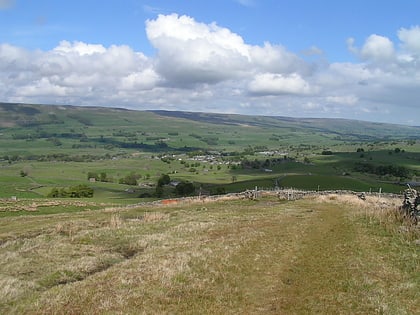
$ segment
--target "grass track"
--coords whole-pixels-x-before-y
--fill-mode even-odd
[[[312,199],[293,202],[280,202],[274,199],[264,198],[258,201],[228,201],[152,208],[148,207],[115,212],[109,210],[63,215],[32,217],[25,227],[25,218],[5,218],[0,231],[0,237],[5,240],[0,250],[0,312],[11,314],[277,314],[414,314],[418,310],[420,274],[419,249],[410,239],[386,229],[372,216],[367,215],[377,203],[341,200],[334,198],[321,201]],[[22,224],[22,233],[10,240],[10,225],[7,220],[16,227]]]

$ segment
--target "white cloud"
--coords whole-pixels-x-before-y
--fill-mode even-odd
[[[147,35],[152,45],[158,50],[157,65],[157,70],[168,80],[168,84],[175,86],[181,86],[199,83],[214,83],[233,78],[237,76],[245,69],[249,59],[249,53],[248,46],[244,44],[243,39],[226,28],[222,28],[213,23],[209,25],[197,22],[191,17],[173,14],[165,16],[160,14],[156,20],[147,20],[146,25]]]
[[[338,104],[347,105],[353,105],[357,103],[359,98],[354,95],[344,95],[342,96],[327,96],[326,99],[327,102],[330,102]]]
[[[398,36],[400,40],[401,40],[403,44],[403,48],[410,52],[417,54],[420,54],[420,28],[419,26],[415,26],[409,29],[403,28],[401,28],[398,32]]]
[[[285,74],[300,72],[306,73],[310,72],[310,66],[306,63],[296,55],[288,51],[284,47],[277,45],[272,45],[269,43],[264,43],[264,46],[250,46],[249,48],[251,59],[252,64],[259,71],[264,71]]]
[[[55,84],[48,79],[44,77],[36,81],[31,85],[23,86],[20,90],[20,94],[24,96],[48,96],[52,97],[57,96],[65,96],[68,94],[69,90],[65,87]]]
[[[394,43],[387,37],[373,34],[358,48],[355,39],[347,39],[348,47],[360,61],[329,63],[324,59],[320,62],[305,60],[278,43],[267,42],[262,45],[250,45],[239,35],[214,23],[207,24],[198,22],[191,17],[173,14],[159,16],[146,22],[146,32],[151,44],[156,50],[156,56],[149,57],[126,46],[94,44],[77,41],[62,41],[53,49],[47,51],[30,50],[4,43],[0,45],[0,100],[5,101],[52,103],[84,105],[108,105],[142,109],[153,108],[278,115],[344,117],[395,121],[406,115],[405,122],[414,115],[420,115],[418,101],[420,97],[420,27],[402,28],[398,31],[399,43]],[[322,50],[315,46],[307,48],[304,53],[323,54]]]
[[[79,104],[85,104],[88,100],[100,104],[106,104],[121,90],[130,90],[134,96],[140,91],[153,89],[160,80],[159,75],[155,72],[152,61],[141,53],[136,52],[127,46],[111,46],[107,48],[101,45],[96,45],[79,42],[69,42],[63,41],[55,48],[49,51],[28,51],[21,48],[6,44],[0,45],[0,79],[4,84],[0,86],[0,94],[12,101],[46,102],[50,101],[63,103],[75,101]]]
[[[148,68],[143,71],[132,73],[127,76],[122,78],[120,84],[119,88],[123,90],[129,91],[134,90],[149,90],[154,88],[160,79],[159,75],[155,72],[153,68]]]
[[[387,61],[393,59],[395,56],[395,52],[393,43],[386,37],[380,36],[375,34],[371,34],[367,39],[365,43],[360,52],[363,58],[368,59],[375,61]]]
[[[106,52],[106,48],[104,46],[96,44],[87,44],[82,42],[76,41],[72,43],[71,43],[67,41],[61,41],[60,43],[53,51],[63,55],[74,54],[80,55],[81,56],[85,55],[102,54]]]
[[[319,48],[315,46],[311,46],[311,47],[303,51],[302,53],[307,56],[320,56],[324,54],[324,51]]]
[[[359,51],[354,45],[355,43],[355,39],[353,38],[348,38],[346,41],[348,50],[354,54],[356,55],[360,52]]]
[[[244,6],[248,7],[252,7],[256,5],[256,4],[255,0],[233,0],[236,2]]]
[[[189,16],[180,16],[176,14],[169,15],[159,15],[157,19],[146,21],[146,32],[151,43],[157,50],[156,71],[165,78],[168,86],[177,86],[184,87],[199,84],[214,84],[224,81],[242,78],[251,77],[257,73],[270,72],[281,74],[302,73],[308,73],[312,70],[305,62],[296,55],[287,51],[283,46],[266,43],[262,46],[254,46],[246,44],[241,36],[232,32],[228,29],[219,26],[215,23],[207,24],[197,22]]]
[[[254,79],[249,84],[249,91],[255,94],[270,95],[293,94],[309,94],[311,91],[309,84],[301,77],[296,73],[286,76],[280,74],[266,73],[256,75]]]

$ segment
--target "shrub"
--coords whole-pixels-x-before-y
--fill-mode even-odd
[[[93,197],[94,192],[93,188],[90,187],[82,184],[82,185],[73,186],[68,188],[67,190],[64,188],[53,188],[49,194],[48,193],[47,197],[58,198],[89,198]]]
[[[137,174],[133,173],[132,173],[120,179],[119,182],[121,184],[131,185],[135,186],[139,183],[137,181],[141,176]]]
[[[166,185],[170,183],[170,176],[167,174],[162,174],[158,180],[157,185],[159,187],[163,187],[161,186]]]
[[[179,182],[175,188],[175,190],[177,195],[182,196],[190,195],[194,193],[195,189],[194,185],[190,182]]]

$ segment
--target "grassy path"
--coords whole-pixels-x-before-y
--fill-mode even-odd
[[[375,221],[368,220],[354,206],[338,202],[318,202],[314,200],[284,202],[263,199],[257,202],[243,201],[216,202],[202,205],[185,205],[157,208],[155,212],[133,209],[118,214],[105,212],[97,216],[78,214],[72,224],[72,233],[68,233],[61,228],[51,229],[51,215],[48,221],[47,235],[37,234],[32,237],[29,226],[23,226],[28,233],[21,239],[5,242],[0,249],[0,297],[0,312],[12,314],[270,314],[419,314],[420,270],[419,246],[387,231]],[[16,291],[7,291],[7,284],[15,284]],[[42,220],[35,228],[42,231]]]

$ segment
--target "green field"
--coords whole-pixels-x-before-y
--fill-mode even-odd
[[[416,314],[418,310],[420,274],[419,229],[398,211],[403,198],[369,194],[362,200],[354,194],[335,194],[336,189],[366,192],[400,193],[409,183],[413,186],[420,182],[420,128],[334,119],[306,119],[157,111],[132,111],[123,109],[0,103],[0,314],[402,314]],[[274,190],[283,188],[327,191],[331,192],[292,201],[282,200]],[[227,194],[256,189],[266,191],[251,199],[243,198],[244,194]]]
[[[348,189],[358,191],[400,192],[408,182],[419,182],[420,168],[420,128],[395,125],[333,119],[297,119],[281,117],[268,117],[161,111],[132,111],[123,109],[67,106],[59,106],[0,103],[0,198],[46,198],[54,188],[60,189],[80,185],[87,185],[94,189],[94,200],[121,203],[134,203],[179,195],[172,186],[165,186],[160,193],[156,194],[156,184],[162,174],[168,174],[173,182],[193,182],[196,194],[216,194],[241,191],[258,187],[269,189],[284,187],[318,190]],[[91,173],[106,175],[106,180],[88,181]],[[135,177],[135,185],[124,184],[122,180],[128,176]]]

